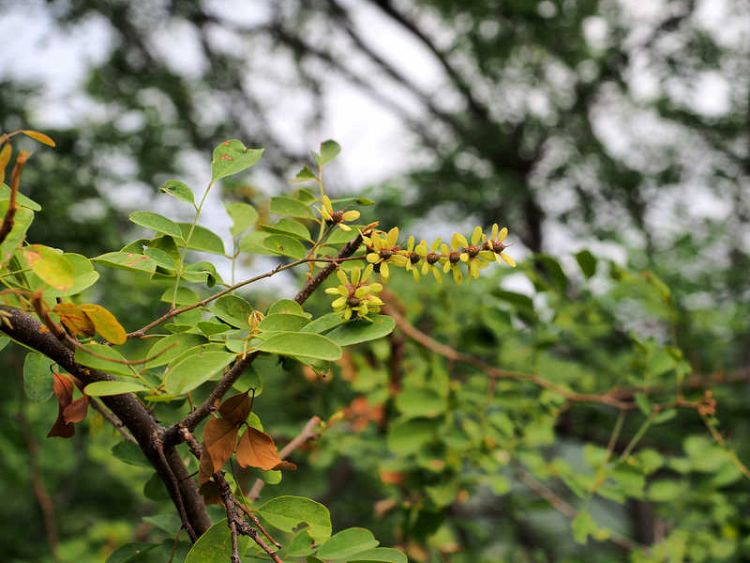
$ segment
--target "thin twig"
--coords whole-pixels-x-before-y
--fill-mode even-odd
[[[102,403],[100,404],[100,399],[93,397],[89,404],[92,408],[98,412],[123,436],[125,440],[135,444],[137,444],[137,442],[130,432],[119,418],[113,413]]]
[[[282,264],[267,272],[255,276],[231,285],[220,291],[195,303],[190,304],[179,308],[172,309],[163,315],[139,329],[128,334],[128,338],[143,338],[148,330],[154,328],[178,315],[198,308],[203,307],[221,297],[252,283],[271,277],[279,273],[305,263],[323,262],[328,264],[326,269],[330,267],[335,269],[337,264],[350,258],[340,256],[336,258],[302,258],[286,264]]]

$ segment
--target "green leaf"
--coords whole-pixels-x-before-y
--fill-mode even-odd
[[[420,449],[432,441],[435,437],[436,424],[434,420],[422,418],[396,422],[392,425],[388,433],[387,440],[387,445],[390,450],[397,455],[404,456],[418,453]]]
[[[316,180],[317,178],[310,168],[308,166],[304,166],[295,176],[291,181],[293,183],[300,183],[312,181]]]
[[[320,146],[320,154],[314,154],[315,159],[319,166],[323,166],[336,158],[341,151],[341,147],[336,141],[330,140],[325,140]]]
[[[171,286],[160,296],[160,301],[167,303],[174,303],[179,306],[193,304],[200,300],[200,296],[192,289],[184,287],[178,287],[175,292],[175,287]]]
[[[226,210],[232,221],[232,226],[230,229],[232,236],[237,236],[251,227],[255,224],[258,218],[258,214],[254,207],[246,203],[238,202],[230,202],[225,204]]]
[[[75,281],[75,277],[71,265],[61,252],[49,247],[35,244],[27,246],[23,250],[26,261],[33,272],[44,282],[53,288],[60,291],[67,291],[72,287]]]
[[[405,554],[393,548],[379,547],[357,554],[353,558],[347,559],[347,563],[408,563],[408,560]]]
[[[215,524],[199,538],[197,542],[193,545],[183,563],[226,563],[230,558],[232,551],[232,545],[231,534],[225,518]],[[240,554],[244,554],[247,550],[251,541],[249,537],[240,535],[237,539]]]
[[[313,218],[313,214],[309,206],[298,200],[288,197],[280,196],[278,197],[273,197],[270,202],[270,211],[275,214],[290,217],[304,218],[305,219]]]
[[[135,563],[139,561],[144,561],[143,556],[147,554],[158,546],[157,544],[135,543],[129,543],[121,546],[111,553],[107,558],[105,563]]]
[[[262,231],[253,231],[241,238],[239,245],[240,251],[245,253],[265,255],[274,255],[277,254],[264,246],[264,241],[272,234]]]
[[[280,313],[266,316],[259,325],[259,328],[264,331],[280,331],[295,332],[300,330],[309,322],[309,318],[298,315]]]
[[[303,259],[307,254],[307,250],[297,239],[284,235],[271,235],[263,240],[263,244],[267,250],[280,255],[291,257],[295,259]]]
[[[283,218],[274,225],[264,225],[263,230],[274,233],[286,234],[299,239],[312,242],[312,238],[310,233],[306,226],[296,220],[287,218]]]
[[[195,225],[190,239],[187,243],[187,248],[200,251],[221,255],[225,255],[223,240],[219,236],[208,229],[199,225]],[[179,227],[181,231],[183,239],[187,241],[188,234],[190,233],[191,227],[191,223],[179,223]]]
[[[252,313],[253,309],[252,305],[242,298],[236,295],[230,294],[221,297],[215,301],[213,308],[213,312],[218,318],[235,327],[248,329],[248,316]]]
[[[575,254],[575,257],[582,272],[587,279],[589,279],[595,275],[597,267],[597,259],[589,250],[583,250]]]
[[[108,266],[120,269],[144,272],[152,275],[155,271],[158,264],[151,258],[142,254],[138,254],[127,252],[111,252],[99,256],[93,259],[93,261]]]
[[[98,356],[102,356],[113,360],[124,361],[125,359],[119,351],[112,347],[96,343],[84,344],[84,348],[76,348],[74,355],[77,362],[85,366],[100,370],[107,373],[131,376],[135,373],[133,367],[125,364],[106,360],[88,353],[86,350],[90,350]]]
[[[174,271],[177,269],[177,264],[174,258],[164,251],[158,248],[145,248],[144,254],[153,260],[158,266],[167,270]]]
[[[350,528],[339,532],[334,535],[324,544],[317,551],[316,556],[323,559],[346,559],[352,556],[375,547],[380,543],[376,540],[371,531],[363,528]]]
[[[65,253],[63,256],[67,261],[70,266],[74,277],[72,285],[65,290],[51,290],[45,293],[50,298],[76,295],[95,284],[98,280],[100,276],[95,270],[91,260],[79,254]]]
[[[164,384],[167,392],[177,395],[186,393],[191,391],[210,379],[214,375],[222,370],[232,362],[236,356],[232,353],[200,347],[195,352],[184,357],[169,366],[164,379]]]
[[[153,359],[144,364],[144,368],[149,369],[167,364],[189,349],[199,346],[206,343],[206,339],[200,335],[179,333],[165,337],[155,342],[148,352],[146,357],[152,357]]]
[[[25,239],[27,231],[34,219],[34,213],[28,209],[21,207],[16,210],[13,226],[5,239],[0,245],[0,262],[4,264],[9,260]],[[4,217],[8,207],[8,201],[0,201],[0,216]]]
[[[130,221],[138,225],[156,232],[163,233],[178,239],[182,239],[182,234],[178,225],[171,220],[159,214],[147,211],[136,211],[129,215]]]
[[[448,406],[447,399],[431,388],[411,388],[407,387],[400,392],[397,396],[396,405],[399,411],[409,418],[422,417],[433,418],[445,412]]]
[[[302,328],[300,332],[305,332],[324,333],[347,322],[337,313],[329,313],[314,320]]]
[[[24,360],[23,369],[23,382],[26,395],[32,402],[43,402],[49,399],[53,393],[53,386],[52,367],[54,363],[42,354],[35,352],[28,352]]]
[[[195,201],[194,194],[190,187],[183,182],[175,179],[169,179],[160,188],[161,191],[171,196],[195,206]]]
[[[392,332],[395,326],[395,322],[391,317],[383,315],[377,315],[372,317],[372,322],[365,320],[357,320],[348,322],[329,332],[326,336],[342,347],[369,341],[378,339],[386,336]]]
[[[118,459],[129,465],[152,468],[153,467],[149,461],[138,446],[130,441],[120,441],[111,448],[111,453]]]
[[[127,381],[98,381],[87,385],[84,389],[85,394],[89,396],[108,396],[145,391],[149,391],[149,388],[139,383]]]
[[[574,539],[577,543],[584,544],[586,543],[588,536],[590,536],[597,540],[606,540],[610,535],[608,530],[600,528],[589,513],[582,509],[576,516],[571,523]]]
[[[283,313],[296,315],[300,316],[311,317],[309,313],[305,312],[301,305],[292,299],[280,299],[272,304],[267,310],[266,315],[279,314]]]
[[[40,211],[43,209],[39,204],[18,191],[16,194],[16,202],[19,207],[27,208],[32,211]],[[0,202],[9,202],[11,191],[9,186],[3,183],[0,186]]]
[[[325,506],[308,498],[293,496],[281,496],[268,501],[257,509],[260,516],[270,524],[280,530],[287,532],[295,531],[300,524],[306,524],[310,535],[315,541],[320,542],[327,540],[331,534],[332,527],[329,513]]]
[[[214,181],[236,174],[252,167],[259,161],[263,154],[264,149],[249,149],[239,140],[234,139],[225,141],[214,149],[211,165],[212,179]]]
[[[313,333],[289,332],[278,332],[257,346],[258,351],[287,356],[309,358],[330,361],[339,360],[343,352],[338,345],[324,336]]]

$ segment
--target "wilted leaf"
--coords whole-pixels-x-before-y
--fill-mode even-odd
[[[238,426],[245,421],[250,413],[252,406],[250,398],[247,393],[240,393],[225,400],[219,407],[219,412],[224,419]]]
[[[282,462],[275,444],[271,436],[252,427],[248,427],[246,431],[242,436],[238,445],[236,453],[238,463],[243,467],[254,467],[266,470],[272,470]]]
[[[90,400],[88,396],[83,396],[73,401],[63,409],[63,418],[65,423],[70,424],[78,423],[84,420],[87,414],[88,406]]]
[[[73,383],[69,378],[62,374],[56,374],[53,374],[53,389],[58,401],[58,415],[54,424],[47,435],[47,437],[57,437],[68,438],[73,436],[75,432],[74,424],[66,423],[64,416],[64,411],[67,406],[71,404],[73,392]]]
[[[127,339],[126,331],[117,320],[114,315],[102,306],[95,304],[81,304],[80,309],[92,322],[97,334],[109,342],[116,345],[124,344]]]
[[[80,309],[78,305],[71,303],[57,303],[53,310],[60,318],[60,321],[70,334],[75,337],[81,334],[88,336],[92,336],[96,333],[94,325],[87,315]]]
[[[45,134],[38,131],[32,130],[22,130],[21,133],[28,137],[33,139],[43,144],[53,148],[56,147],[56,143],[52,138]]]
[[[24,255],[32,271],[44,282],[55,289],[62,291],[66,291],[73,285],[75,277],[70,264],[62,254],[54,249],[40,245],[30,245],[24,248]]]
[[[204,432],[204,449],[209,456],[212,464],[211,470],[211,474],[217,472],[228,461],[231,456],[235,446],[238,432],[238,428],[234,423],[224,419],[211,418],[206,424]]]

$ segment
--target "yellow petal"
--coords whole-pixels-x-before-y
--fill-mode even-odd
[[[503,260],[510,266],[512,267],[516,267],[516,261],[511,257],[505,253],[501,253],[500,255]]]
[[[357,220],[360,216],[360,212],[356,210],[352,210],[344,213],[342,217],[344,221],[349,221],[349,222]]]
[[[473,231],[471,238],[471,241],[472,245],[477,245],[480,241],[482,237],[483,233],[481,226],[477,226]]]
[[[345,286],[349,284],[349,281],[347,277],[345,272],[341,269],[339,268],[336,273],[337,277],[339,280],[341,284]]]
[[[502,243],[506,238],[508,234],[508,229],[504,226],[499,232],[496,239],[495,239],[497,242]]]
[[[379,260],[380,262],[380,257],[378,253],[371,253],[367,254],[366,258],[368,262],[373,264],[378,262]]]
[[[389,277],[389,268],[387,262],[382,262],[380,265],[380,274],[383,278],[387,280]]]
[[[399,233],[398,227],[394,227],[388,232],[387,239],[387,244],[389,248],[394,246],[397,244]]]

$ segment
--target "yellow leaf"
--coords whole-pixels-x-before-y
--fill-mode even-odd
[[[70,303],[59,303],[54,307],[53,311],[59,315],[60,321],[74,338],[82,333],[86,336],[93,336],[95,333],[95,328],[92,322],[89,318],[76,304]]]
[[[0,151],[0,183],[4,183],[5,174],[5,170],[10,160],[12,152],[12,148],[10,144],[6,144]]]
[[[102,306],[95,304],[84,304],[79,307],[91,321],[93,324],[97,334],[109,342],[116,345],[125,343],[127,339],[126,332],[114,315]]]
[[[23,130],[20,132],[28,137],[33,139],[41,143],[54,148],[56,145],[55,141],[52,138],[45,134],[34,130]]]

